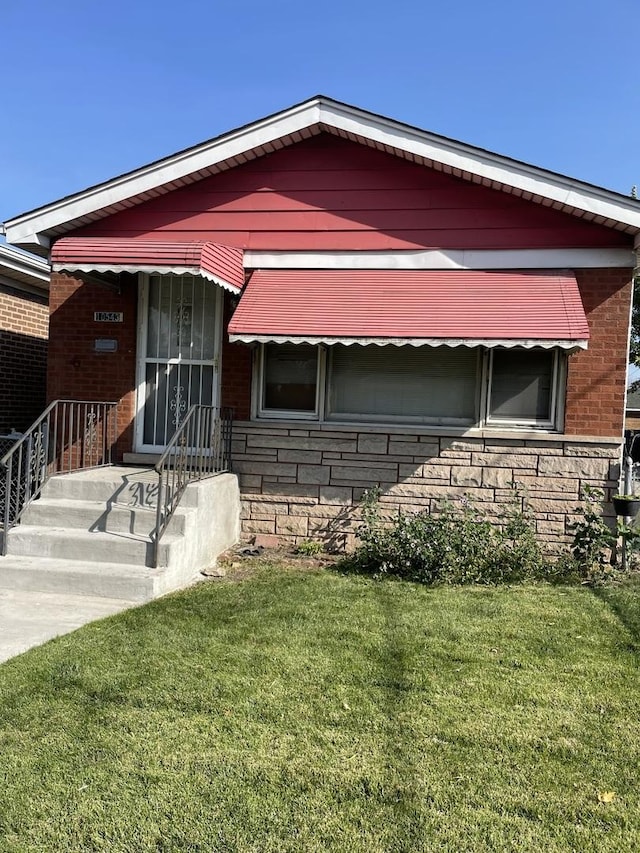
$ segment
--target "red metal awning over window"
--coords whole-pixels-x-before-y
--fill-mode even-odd
[[[257,270],[251,277],[229,326],[230,340],[244,342],[375,344],[449,346],[561,347],[567,349],[586,348],[589,331],[576,279],[572,274],[554,272],[392,270]]]
[[[235,293],[240,292],[244,283],[243,250],[211,242],[188,242],[139,240],[115,238],[91,238],[72,237],[60,239],[54,244],[51,255],[52,270],[57,272],[116,273],[124,272],[133,273],[142,272],[154,274],[200,275]]]

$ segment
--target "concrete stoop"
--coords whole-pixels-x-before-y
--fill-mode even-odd
[[[238,541],[240,526],[240,499],[237,478],[232,474],[222,474],[188,485],[163,537],[160,541],[158,567],[152,568],[153,547],[150,535],[156,522],[157,477],[151,468],[111,467],[52,477],[47,483],[41,497],[29,506],[20,524],[10,531],[7,541],[7,556],[0,558],[0,588],[97,596],[138,602],[145,601],[190,584],[202,569],[213,566],[219,554]]]

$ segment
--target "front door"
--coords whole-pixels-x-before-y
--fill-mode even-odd
[[[221,288],[198,276],[182,276],[164,275],[144,277],[141,288],[138,343],[138,414],[136,424],[136,450],[161,452],[180,425],[190,406],[196,403],[217,406],[219,397],[219,356],[221,333]]]

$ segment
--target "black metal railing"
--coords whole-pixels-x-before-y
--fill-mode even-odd
[[[158,479],[156,526],[152,534],[153,548],[153,565],[157,566],[160,539],[164,533],[186,487],[189,483],[204,479],[230,470],[233,409],[227,408],[217,408],[196,403],[188,411],[155,467]]]
[[[54,474],[67,473],[111,464],[113,451],[117,438],[117,402],[55,400],[0,459],[0,527],[3,532],[0,554],[6,555],[8,533],[19,521],[30,502],[39,496],[47,480]]]

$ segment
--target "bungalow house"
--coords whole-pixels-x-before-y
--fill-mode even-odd
[[[1,437],[13,431],[22,431],[30,425],[44,407],[46,395],[46,368],[48,325],[49,264],[45,260],[0,243],[0,386],[1,390],[0,417],[0,457],[8,443]]]
[[[562,543],[584,483],[610,490],[617,488],[623,425],[632,275],[640,226],[639,201],[320,96],[5,222],[6,239],[52,261],[48,397],[118,402],[115,460],[144,466],[158,457],[193,403],[233,408],[232,468],[239,478],[243,534],[273,534],[293,541],[310,536],[343,548],[352,542],[355,508],[364,489],[377,485],[388,508],[424,509],[467,492],[490,507],[510,499],[513,483],[527,493],[540,537],[552,546]]]

